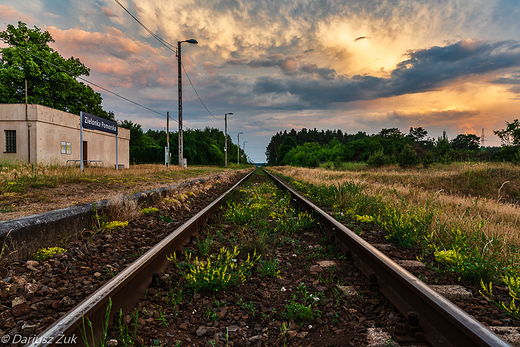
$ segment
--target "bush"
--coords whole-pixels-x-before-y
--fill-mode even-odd
[[[380,167],[384,165],[388,165],[390,162],[389,158],[383,153],[383,149],[381,148],[375,152],[369,157],[367,161],[367,165],[374,167]]]

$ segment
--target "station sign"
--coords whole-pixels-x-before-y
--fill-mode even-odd
[[[112,121],[107,119],[92,115],[85,112],[81,112],[81,120],[83,128],[94,130],[97,130],[110,133],[117,135],[118,133],[118,127],[117,122]]]

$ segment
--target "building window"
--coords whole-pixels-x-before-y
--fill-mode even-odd
[[[71,143],[69,142],[61,141],[61,154],[71,154]]]
[[[16,153],[16,130],[5,130],[6,145],[6,149],[5,152],[8,153]]]

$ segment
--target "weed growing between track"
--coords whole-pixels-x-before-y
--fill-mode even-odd
[[[323,346],[342,345],[346,340],[358,345],[365,344],[367,326],[386,327],[403,318],[397,313],[389,314],[393,310],[384,298],[350,296],[340,289],[344,286],[363,286],[366,280],[343,256],[323,233],[317,229],[312,216],[293,207],[289,196],[277,190],[272,183],[267,183],[264,175],[258,174],[225,203],[224,211],[182,251],[171,256],[172,265],[148,291],[146,300],[125,319],[129,322],[138,311],[144,322],[153,320],[155,329],[141,323],[138,342],[144,345],[198,345],[240,346],[244,345],[279,346]],[[233,280],[232,272],[242,266],[245,270]],[[318,266],[320,261],[330,261],[330,265]],[[133,327],[131,322],[128,330],[132,331]],[[372,299],[373,305],[367,304]]]
[[[352,224],[351,228],[360,235],[364,229],[358,225],[376,225],[384,231],[387,240],[405,247],[422,249],[424,257],[433,254],[437,263],[429,264],[438,271],[451,274],[468,280],[482,287],[481,293],[490,301],[495,301],[498,307],[503,309],[516,319],[520,318],[520,310],[515,303],[520,295],[520,287],[513,284],[520,283],[520,250],[503,236],[489,234],[488,221],[484,218],[478,218],[472,211],[472,207],[450,207],[437,201],[434,194],[423,200],[407,199],[396,190],[380,190],[376,195],[369,190],[367,184],[347,181],[337,185],[316,185],[299,182],[284,176],[303,196],[323,207],[332,209],[335,217],[346,225]],[[510,298],[504,302],[493,297],[491,281],[509,287]]]

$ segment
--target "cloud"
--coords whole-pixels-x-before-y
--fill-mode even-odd
[[[310,80],[299,75],[290,78],[274,76],[263,76],[256,78],[252,91],[258,94],[288,94],[298,97],[303,107],[309,107],[338,102],[347,102],[359,100],[367,100],[439,90],[461,79],[479,77],[483,79],[489,79],[488,74],[495,74],[508,69],[520,68],[520,44],[513,40],[496,42],[473,40],[463,40],[451,45],[411,51],[406,52],[407,59],[403,60],[390,74],[390,78],[385,78],[368,75],[355,75],[351,77],[340,75],[332,79],[316,79]],[[282,64],[275,60],[264,61],[264,66],[277,65],[283,69]]]
[[[35,22],[33,17],[29,15],[23,14],[18,11],[13,7],[0,4],[0,22],[8,22],[12,24],[14,24],[19,21],[22,21],[26,23],[31,23]]]
[[[102,12],[105,16],[110,17],[118,17],[118,15],[114,13],[111,9],[106,7],[102,7]]]
[[[507,89],[510,92],[515,94],[519,94],[518,97],[520,97],[520,70],[519,70],[503,77],[497,78],[491,82],[496,84],[503,85],[510,85],[511,87]]]
[[[275,67],[279,69],[284,75],[291,76],[312,75],[327,80],[331,80],[335,77],[336,73],[333,69],[327,68],[321,68],[316,64],[311,64],[304,62],[302,56],[285,56],[282,54],[275,54],[262,59],[257,59],[248,61],[236,59],[227,60],[229,65],[242,65],[250,67],[254,69]]]
[[[72,56],[79,57],[82,62],[91,69],[96,78],[101,78],[105,87],[114,86],[128,88],[135,87],[139,89],[161,87],[172,88],[176,83],[176,77],[173,73],[176,69],[176,60],[166,54],[164,49],[157,49],[134,39],[129,38],[118,29],[111,27],[106,27],[104,32],[90,32],[75,28],[76,29],[61,30],[55,27],[46,28],[57,42],[53,46],[65,57]],[[162,93],[152,93],[160,97]],[[187,59],[186,64],[189,68],[190,63]]]

